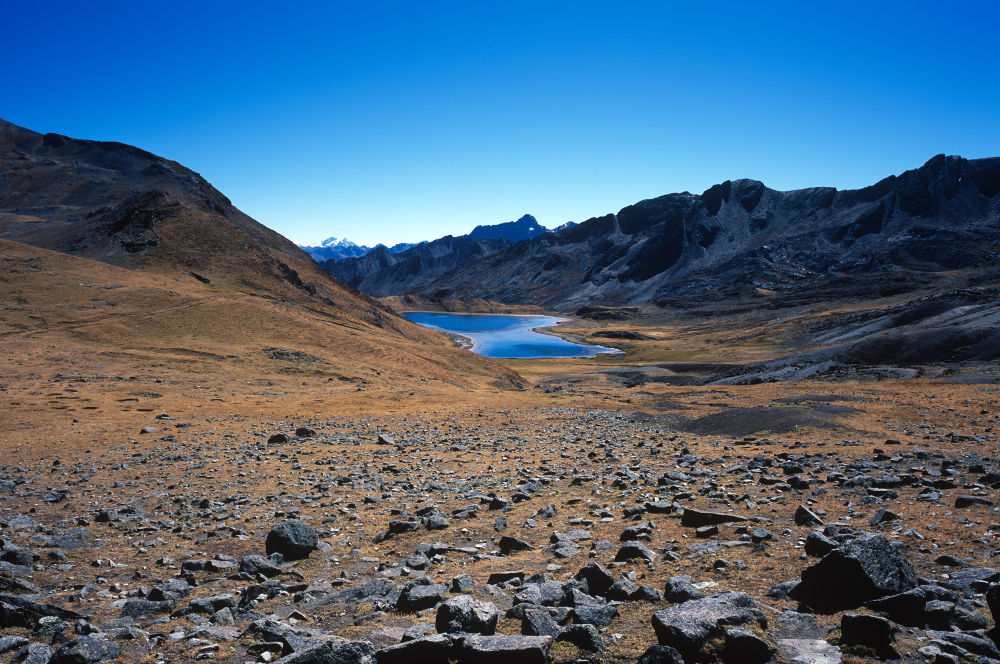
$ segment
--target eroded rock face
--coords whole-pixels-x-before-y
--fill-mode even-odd
[[[790,596],[816,611],[831,612],[858,607],[870,600],[910,590],[918,585],[916,575],[908,560],[882,534],[864,534],[853,539],[827,554],[817,563],[803,570],[800,583],[791,591]]]

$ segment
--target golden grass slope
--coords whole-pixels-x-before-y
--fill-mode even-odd
[[[260,293],[246,284],[227,282],[205,284],[177,270],[130,270],[0,239],[0,338],[3,350],[0,361],[5,377],[30,368],[46,356],[73,355],[64,366],[79,371],[117,363],[108,358],[118,358],[131,366],[155,363],[195,374],[213,374],[220,371],[257,380],[267,373],[308,376],[361,390],[383,382],[398,387],[431,381],[473,389],[492,385],[515,386],[520,378],[500,365],[453,346],[445,335],[421,328],[395,316],[375,302],[341,288],[329,290],[342,306],[330,306],[311,298],[295,301]]]

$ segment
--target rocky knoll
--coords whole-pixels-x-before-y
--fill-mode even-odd
[[[781,193],[755,180],[726,181],[699,194],[679,193],[646,200],[570,228],[536,237],[499,250],[455,247],[447,263],[424,268],[419,253],[404,252],[382,265],[344,261],[326,268],[347,283],[371,294],[456,298],[480,297],[507,303],[530,303],[566,310],[588,305],[656,302],[688,296],[717,298],[754,291],[838,285],[844,291],[870,292],[872,276],[907,289],[937,271],[990,266],[1000,254],[1000,158],[972,160],[939,154],[917,169],[889,177],[865,189],[839,191],[827,186]]]
[[[316,307],[333,306],[344,312],[353,310],[369,319],[409,328],[376,303],[359,297],[318,269],[313,261],[290,241],[235,208],[229,200],[197,173],[178,163],[126,144],[73,138],[52,133],[44,135],[0,120],[0,238],[130,268],[140,268],[213,286],[220,286]]]

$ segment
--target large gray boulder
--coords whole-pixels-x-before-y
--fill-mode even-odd
[[[455,656],[457,644],[451,634],[433,634],[428,636],[403,642],[377,651],[376,656],[378,664],[448,664]]]
[[[725,636],[727,627],[745,625],[767,628],[766,618],[752,598],[748,594],[740,592],[725,592],[713,596],[689,601],[653,613],[652,623],[660,645],[669,646],[677,650],[688,664],[700,661],[717,660],[719,653],[710,652],[711,642]]]
[[[870,600],[907,591],[917,586],[917,577],[911,565],[897,548],[882,534],[863,534],[849,541],[827,554],[817,563],[803,570],[800,582],[788,595],[817,612],[829,613],[858,607]]]
[[[438,633],[473,633],[487,635],[495,634],[500,612],[494,603],[474,599],[468,595],[460,595],[451,598],[440,604],[437,611],[435,626]]]
[[[119,657],[121,653],[119,645],[105,634],[101,633],[95,633],[89,635],[81,636],[61,646],[51,658],[50,664],[98,664]]]
[[[287,560],[295,560],[307,558],[312,550],[316,549],[318,544],[318,535],[311,527],[299,520],[290,519],[280,523],[271,530],[266,539],[266,551],[268,555],[279,553]]]
[[[274,664],[376,664],[374,647],[369,642],[353,642],[345,643],[338,641],[329,641],[315,647],[288,655],[276,661]]]
[[[468,635],[463,638],[459,659],[470,663],[481,664],[509,664],[513,662],[520,664],[545,664],[553,639],[548,636]]]

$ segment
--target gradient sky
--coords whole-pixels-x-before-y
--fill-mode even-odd
[[[38,131],[130,143],[182,163],[202,174],[245,212],[297,242],[316,242],[333,235],[368,244],[430,239],[533,213],[546,227],[605,214],[642,199],[684,190],[698,193],[722,180],[751,176],[778,190],[823,185],[852,189],[920,165],[937,152],[974,158],[1000,155],[1000,81],[997,52],[1000,2],[696,2],[314,2],[58,2],[6,0],[0,52],[0,117]]]

